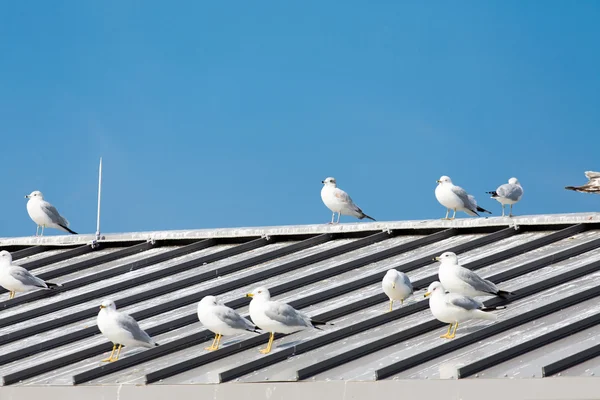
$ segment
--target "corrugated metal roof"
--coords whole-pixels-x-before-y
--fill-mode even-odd
[[[0,300],[0,374],[4,385],[172,384],[317,380],[373,380],[414,378],[537,377],[561,374],[583,376],[598,372],[600,305],[600,214],[569,214],[553,216],[375,223],[143,233],[110,235],[97,242],[85,235],[36,238],[0,238],[0,248],[13,252],[14,261],[41,277],[64,285],[59,290],[31,292]],[[267,334],[225,337],[220,350],[211,353],[204,350],[214,336],[196,320],[197,301],[210,293],[247,316],[248,300],[242,295],[259,285],[268,287],[275,298],[287,302],[314,317],[331,321],[335,325],[277,337],[272,353],[264,356],[257,351],[267,342]],[[446,327],[431,316],[423,291],[437,276],[438,265],[431,258],[445,251],[453,251],[460,255],[461,264],[515,293],[496,321],[471,321],[461,325],[456,339],[447,341],[438,337]],[[113,347],[99,332],[95,323],[99,303],[106,297],[114,299],[119,309],[131,314],[161,345],[152,349],[124,349],[120,360],[109,365],[100,362]],[[381,278],[390,267],[407,273],[416,289],[412,297],[391,313],[381,287]],[[485,303],[498,306],[502,300],[490,297]]]

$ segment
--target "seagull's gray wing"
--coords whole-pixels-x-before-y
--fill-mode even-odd
[[[600,172],[588,171],[586,171],[585,174],[586,177],[591,181],[595,181],[595,183],[600,184]],[[588,182],[590,183],[592,182]]]
[[[29,286],[33,286],[43,288],[48,288],[45,282],[41,279],[35,276],[25,269],[21,267],[12,266],[10,269],[9,273],[12,277],[20,282],[24,285]]]
[[[236,329],[253,331],[256,330],[256,326],[229,307],[225,306],[217,306],[215,310],[215,314],[219,319],[230,327]]]
[[[586,171],[585,175],[589,180],[587,183],[581,186],[568,186],[564,189],[587,193],[600,193],[600,172]]]
[[[413,293],[413,287],[411,282],[407,275],[401,272],[399,272],[399,280],[405,285],[410,288],[411,293]]]
[[[135,319],[129,315],[124,313],[119,313],[116,319],[116,321],[119,327],[130,333],[133,339],[140,342],[146,343],[150,345],[154,345],[154,340],[143,330],[139,326],[139,325]]]
[[[464,208],[468,209],[475,213],[477,209],[477,204],[474,197],[470,195],[462,188],[458,186],[453,186],[451,189],[454,194],[456,194],[463,203]]]
[[[63,226],[68,227],[69,223],[67,219],[60,215],[56,208],[51,204],[45,201],[41,201],[41,207],[42,211],[51,219],[53,223]]]
[[[468,311],[478,309],[483,307],[482,303],[472,298],[466,296],[462,296],[454,294],[448,294],[446,300],[448,304],[458,307],[462,308]]]
[[[521,197],[523,193],[521,186],[512,184],[503,184],[497,188],[496,192],[499,197],[505,198],[514,201],[518,201]]]
[[[271,319],[289,327],[300,326],[313,327],[309,317],[296,310],[292,307],[284,303],[270,302],[265,310],[265,315]]]
[[[495,284],[488,280],[482,278],[474,272],[470,270],[463,267],[459,267],[461,268],[457,268],[457,275],[462,281],[471,286],[475,290],[491,294],[498,294],[498,289]]]

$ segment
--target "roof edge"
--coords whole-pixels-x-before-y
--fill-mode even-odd
[[[101,237],[101,242],[137,242],[151,240],[162,240],[224,238],[299,235],[316,235],[326,233],[345,233],[386,230],[410,230],[464,228],[500,227],[535,225],[563,225],[600,222],[600,212],[587,213],[553,214],[509,217],[463,218],[450,221],[438,219],[430,220],[392,221],[363,222],[339,224],[286,225],[282,226],[228,228],[135,232],[106,234]],[[0,246],[37,246],[42,245],[63,246],[84,245],[96,240],[95,234],[80,234],[78,235],[58,235],[60,236],[0,238]]]

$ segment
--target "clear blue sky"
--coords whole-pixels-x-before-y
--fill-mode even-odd
[[[98,158],[104,156],[103,232],[323,223],[332,216],[320,200],[321,179],[332,175],[366,213],[380,220],[441,218],[445,213],[434,197],[435,181],[444,174],[476,196],[481,205],[499,215],[500,205],[483,194],[516,175],[524,186],[525,196],[514,212],[524,214],[600,211],[600,197],[565,191],[563,186],[586,183],[583,170],[600,170],[600,1],[378,1],[374,2],[274,1],[70,1],[1,2],[0,7],[0,113],[1,151],[0,236],[32,236],[36,227],[27,215],[25,194],[38,189],[70,220],[72,229],[86,234],[95,231]]]

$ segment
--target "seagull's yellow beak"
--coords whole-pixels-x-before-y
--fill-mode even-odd
[[[426,292],[424,295],[424,297],[429,297],[431,294],[431,292]]]
[[[440,261],[440,257],[435,257],[434,256],[433,261]]]
[[[99,308],[102,309],[104,309],[106,307],[102,305],[101,304]]]
[[[252,293],[248,293],[244,296],[247,297],[252,298],[254,295]]]
[[[395,289],[396,286],[395,281],[392,285],[392,289],[393,287]]]
[[[440,180],[436,180],[437,183],[441,183],[441,181]]]

